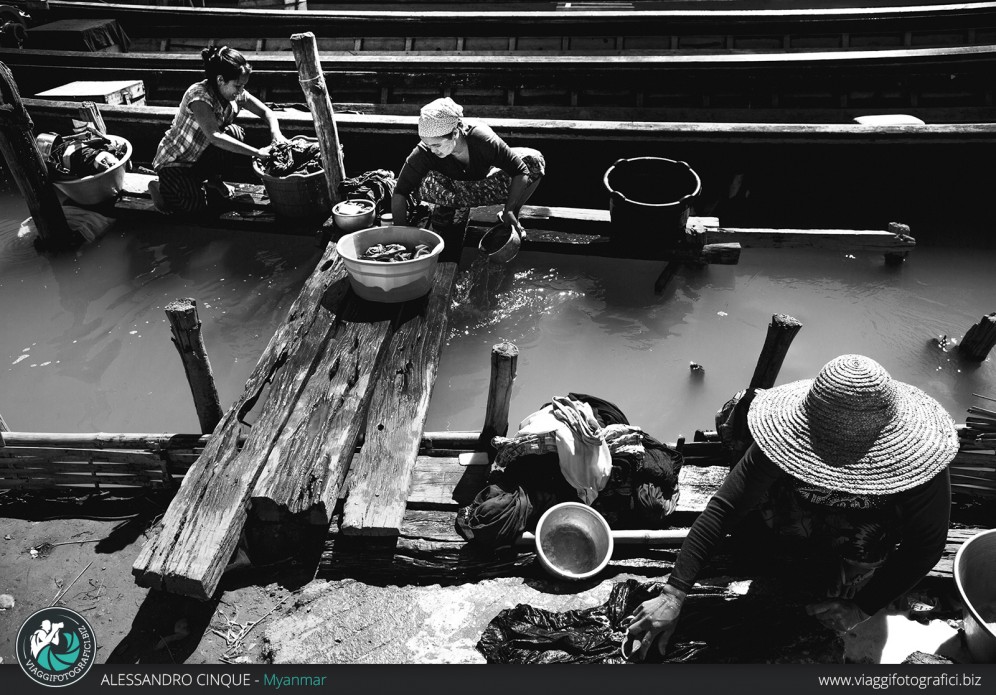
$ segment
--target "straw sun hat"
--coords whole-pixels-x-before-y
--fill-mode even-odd
[[[953,420],[938,402],[916,387],[894,380],[875,360],[859,355],[843,355],[826,364],[816,378],[798,381],[757,393],[748,411],[748,426],[758,446],[781,469],[804,482],[832,490],[862,495],[882,495],[903,491],[928,481],[945,468],[958,451],[959,443]]]

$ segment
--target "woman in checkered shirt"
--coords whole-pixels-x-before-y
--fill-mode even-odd
[[[234,123],[235,118],[243,108],[263,118],[268,123],[273,143],[285,142],[274,113],[245,89],[252,69],[245,57],[236,50],[224,46],[207,48],[202,51],[206,79],[190,86],[184,94],[172,124],[159,144],[153,166],[160,179],[149,184],[149,190],[155,204],[161,211],[194,214],[204,212],[211,205],[231,196],[231,191],[222,180],[223,172],[232,170],[235,155],[262,157],[269,153],[270,147],[257,148],[244,143],[245,131]]]

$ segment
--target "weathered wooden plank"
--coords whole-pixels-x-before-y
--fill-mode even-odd
[[[720,243],[726,241],[737,241],[745,248],[811,248],[881,252],[908,250],[916,247],[913,239],[882,230],[797,229],[772,229],[720,227],[706,231],[705,235],[709,243]]]
[[[200,434],[144,433],[58,433],[36,432],[5,432],[3,436],[8,447],[34,447],[80,449],[190,449],[206,446],[209,436]]]
[[[83,463],[92,462],[111,465],[119,465],[128,464],[160,469],[162,458],[158,453],[135,450],[105,450],[65,449],[26,447],[5,447],[0,450],[0,468],[20,464],[35,464],[47,462],[68,464],[72,462]]]
[[[699,513],[703,511],[709,500],[723,482],[730,469],[726,466],[707,466],[703,467],[684,465],[679,473],[678,489],[680,492],[678,502],[675,509],[675,513]]]
[[[332,316],[323,301],[329,291],[338,296],[345,292],[346,274],[333,246],[329,245],[283,322],[270,341],[248,381],[245,390],[219,424],[200,457],[189,470],[177,494],[163,518],[161,531],[146,543],[132,567],[138,584],[206,600],[214,593],[225,566],[236,545],[247,515],[249,496],[278,435],[306,381],[315,358],[327,342]],[[238,447],[243,423],[255,406],[261,411],[243,447]]]
[[[268,456],[263,470],[253,489],[251,502],[253,515],[262,521],[279,522],[295,519],[327,528],[362,428],[366,411],[398,310],[390,305],[377,305],[360,300],[354,295],[350,295],[352,306],[343,308],[335,324],[329,343]],[[344,320],[342,314],[366,312],[362,320]]]
[[[344,508],[342,530],[346,535],[397,535],[403,518],[431,394],[445,337],[447,317],[456,271],[456,263],[438,263],[432,291],[422,303],[410,302],[412,310],[391,340],[368,413],[366,437],[361,452],[355,457],[349,485],[349,494]]]

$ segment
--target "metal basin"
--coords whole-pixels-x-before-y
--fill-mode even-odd
[[[597,511],[581,503],[565,502],[554,506],[545,512],[538,522],[536,530],[536,551],[541,564],[549,573],[558,578],[570,580],[582,580],[595,576],[605,568],[613,553],[614,543],[610,527],[604,518]]]
[[[957,553],[954,562],[954,578],[966,611],[964,622],[967,646],[976,663],[996,663],[996,580],[996,529],[977,534],[964,543]]]

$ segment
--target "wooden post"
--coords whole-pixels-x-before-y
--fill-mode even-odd
[[[203,341],[201,326],[196,307],[196,300],[189,298],[175,300],[166,306],[165,310],[172,332],[172,340],[180,355],[192,393],[202,432],[206,434],[213,432],[223,415],[209,360]]]
[[[84,101],[79,108],[79,114],[80,120],[91,123],[100,135],[106,135],[107,131],[106,126],[95,102],[91,101]]]
[[[26,203],[39,233],[41,244],[49,249],[65,249],[77,247],[83,242],[83,237],[70,229],[55,190],[51,183],[47,168],[36,146],[33,131],[33,123],[25,110],[12,74],[6,64],[0,63],[0,151]]]
[[[661,294],[673,278],[682,267],[682,261],[674,260],[667,263],[656,280],[654,286],[654,293]]]
[[[493,345],[491,355],[491,372],[485,420],[481,436],[481,442],[487,448],[493,436],[505,436],[508,431],[508,419],[512,386],[516,375],[518,348],[509,341]]]
[[[885,261],[887,265],[894,266],[902,264],[906,259],[909,253],[908,249],[900,251],[891,251],[884,254]],[[908,225],[891,221],[888,225],[888,231],[902,238],[907,238],[912,241],[912,237],[910,234],[910,229]]]
[[[782,314],[774,314],[769,325],[764,344],[758,359],[753,376],[746,390],[732,399],[717,412],[716,423],[720,439],[733,453],[733,463],[748,448],[753,440],[747,424],[747,414],[757,389],[767,389],[774,385],[786,354],[795,336],[803,325],[792,317]]]
[[[976,361],[984,361],[996,343],[996,313],[991,313],[981,318],[979,322],[971,327],[966,333],[959,346],[959,352],[968,359]]]
[[[292,34],[291,42],[300,84],[313,117],[316,133],[323,158],[325,178],[332,204],[339,201],[339,186],[344,177],[344,164],[331,101],[318,56],[316,39],[312,32]]]
[[[793,317],[783,314],[774,314],[769,325],[764,344],[748,389],[771,388],[774,384],[789,348],[795,336],[803,325]]]

